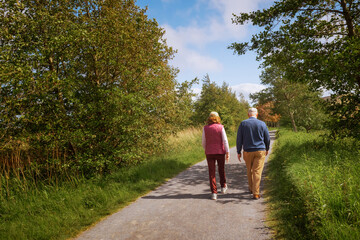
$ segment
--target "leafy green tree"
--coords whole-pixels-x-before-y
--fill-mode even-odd
[[[70,75],[74,69],[69,68],[69,63],[75,57],[72,53],[74,38],[68,30],[76,27],[73,10],[76,6],[70,2],[65,2],[57,7],[53,4],[43,2],[39,3],[31,1],[0,1],[0,8],[0,98],[1,112],[0,119],[1,143],[2,149],[1,153],[2,163],[9,163],[10,159],[17,153],[23,157],[16,162],[25,162],[29,158],[45,165],[49,160],[47,156],[59,156],[54,164],[58,164],[63,155],[72,155],[71,150],[65,150],[64,145],[71,145],[71,141],[67,141],[72,122],[68,121],[71,114],[72,108],[70,97],[72,91]],[[51,171],[46,171],[49,176]]]
[[[247,114],[247,110],[249,106],[247,102],[242,98],[239,100],[236,95],[225,82],[221,87],[217,86],[215,82],[211,82],[209,75],[206,75],[203,80],[202,90],[200,96],[195,103],[195,113],[193,119],[195,124],[204,124],[206,121],[211,111],[215,111],[218,112],[222,120],[222,124],[231,131],[235,130],[242,120],[246,119]]]
[[[167,62],[172,56],[173,50],[167,46],[163,38],[164,32],[154,20],[148,20],[144,10],[140,10],[132,1],[117,1],[99,1],[95,4],[85,4],[80,20],[82,28],[86,30],[88,36],[84,41],[84,48],[78,49],[85,52],[77,62],[77,67],[85,72],[78,74],[88,76],[84,85],[98,92],[99,99],[94,98],[93,90],[88,91],[90,95],[85,98],[80,98],[78,116],[84,118],[89,115],[85,106],[91,102],[95,107],[90,114],[94,115],[94,122],[86,128],[92,131],[79,134],[89,134],[89,144],[94,144],[100,148],[95,150],[102,155],[103,149],[110,151],[106,156],[113,154],[113,158],[120,164],[132,161],[138,161],[148,154],[153,153],[155,149],[159,149],[159,145],[166,134],[172,131],[177,112],[175,87],[176,83],[175,78],[177,71],[169,66]],[[97,138],[90,138],[96,133]],[[103,146],[97,143],[102,142]],[[117,149],[115,153],[113,149]]]
[[[290,124],[295,132],[297,132],[299,127],[305,128],[308,132],[312,129],[321,129],[325,120],[325,116],[321,98],[320,97],[320,92],[315,92],[311,90],[307,84],[288,81],[282,74],[282,72],[275,68],[267,68],[260,77],[263,84],[269,85],[269,87],[256,94],[252,94],[250,97],[261,105],[271,102],[274,103],[273,109],[274,113],[281,114],[281,124]]]
[[[341,123],[333,128],[334,131],[345,130],[346,133],[360,138],[360,127],[358,123],[360,113],[358,109],[360,102],[360,24],[360,0],[318,0],[314,1],[298,0],[281,0],[274,3],[270,8],[259,11],[235,15],[233,21],[237,24],[244,24],[249,21],[264,29],[259,33],[254,35],[250,43],[234,43],[229,47],[239,54],[243,54],[248,50],[255,50],[258,54],[258,59],[263,61],[263,67],[280,66],[284,69],[286,79],[299,82],[309,82],[316,90],[322,88],[334,91],[334,100],[341,98],[340,104],[333,104],[332,115],[337,117],[335,121]]]
[[[178,84],[177,89],[177,94],[176,103],[178,107],[179,112],[178,113],[178,121],[177,125],[179,129],[184,129],[192,125],[193,125],[192,119],[194,114],[194,102],[193,98],[197,95],[193,93],[191,89],[193,85],[198,83],[199,82],[198,78],[196,78],[191,81],[186,81],[180,84]]]
[[[69,168],[78,169],[83,173],[103,172],[110,171],[113,167],[135,163],[143,159],[161,146],[165,135],[173,131],[173,127],[176,123],[178,110],[176,84],[177,70],[167,64],[175,52],[168,46],[163,38],[164,30],[159,27],[156,21],[147,18],[145,9],[141,9],[131,0],[92,0],[81,2],[72,0],[60,1],[34,1],[30,0],[18,1],[0,1],[0,145],[0,156],[3,162],[9,162],[12,155],[20,151],[19,164],[39,166],[39,176],[51,176],[53,172]]]

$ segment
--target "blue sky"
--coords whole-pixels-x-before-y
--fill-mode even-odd
[[[245,99],[249,100],[248,97],[249,93],[254,93],[266,87],[260,84],[259,76],[261,72],[259,68],[260,63],[256,61],[256,56],[254,52],[249,52],[242,56],[234,55],[232,50],[226,49],[232,42],[239,42],[248,41],[254,33],[258,32],[258,29],[250,25],[242,26],[231,24],[232,13],[249,12],[268,7],[274,2],[271,0],[137,0],[137,5],[143,8],[148,7],[147,15],[151,18],[155,18],[158,23],[166,32],[164,37],[167,41],[167,44],[178,51],[170,64],[180,70],[177,78],[178,82],[189,81],[197,77],[201,80],[208,73],[210,78],[220,86],[225,82],[235,91],[244,95]],[[194,92],[197,93],[201,91],[201,81],[199,85],[194,86]]]

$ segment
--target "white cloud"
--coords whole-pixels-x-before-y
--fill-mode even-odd
[[[168,45],[173,47],[178,50],[178,51],[171,63],[174,66],[180,68],[180,70],[188,69],[196,72],[201,71],[207,72],[208,71],[221,71],[223,68],[222,63],[216,59],[210,56],[206,53],[202,53],[202,49],[192,47],[191,44],[200,45],[202,37],[206,34],[200,29],[198,32],[195,27],[173,29],[170,25],[166,25],[162,27],[166,30],[166,37]]]
[[[199,15],[201,20],[196,21],[192,21],[190,25],[184,26],[179,26],[175,28],[169,25],[162,25],[166,32],[165,35],[168,45],[178,50],[178,52],[171,64],[180,68],[181,71],[191,71],[196,72],[200,71],[205,72],[218,72],[223,69],[222,62],[210,56],[210,52],[206,50],[209,44],[217,42],[226,42],[225,45],[232,41],[241,39],[245,37],[247,33],[246,27],[233,24],[231,23],[232,13],[248,12],[256,9],[258,3],[265,0],[249,0],[245,1],[233,0],[199,0],[194,4],[193,15],[197,12],[203,13],[207,8],[212,9],[219,13],[209,15],[205,14]]]
[[[193,88],[191,89],[194,94],[200,95],[201,94],[201,90],[203,89],[200,88]]]
[[[216,59],[208,56],[202,55],[194,51],[189,51],[186,55],[186,57],[182,56],[182,61],[184,65],[188,68],[194,68],[200,71],[209,71],[207,70],[215,71],[217,72],[222,70],[223,68],[222,64]]]
[[[191,91],[192,89],[192,93],[197,94],[191,99],[194,101],[195,101],[200,97],[201,91],[203,89],[199,88],[192,88]]]
[[[223,67],[222,63],[220,62],[216,59],[209,56],[203,55],[195,51],[187,49],[183,49],[185,50],[179,52],[173,60],[171,60],[170,64],[175,67],[179,68],[181,70],[185,69],[189,69],[197,73],[200,72],[210,72],[208,71],[217,72],[222,71]]]
[[[247,100],[250,104],[251,102],[249,95],[260,91],[266,88],[266,86],[260,84],[248,83],[244,83],[232,86],[231,85],[231,89],[237,93],[240,93],[244,95],[245,100]]]
[[[221,13],[222,21],[221,23],[224,30],[225,28],[228,36],[240,38],[244,37],[244,32],[246,32],[245,27],[236,25],[232,23],[233,13],[238,14],[241,12],[249,12],[255,10],[260,2],[263,2],[263,0],[250,0],[246,1],[242,0],[243,1],[235,0],[212,0],[208,2],[212,8],[217,9]]]

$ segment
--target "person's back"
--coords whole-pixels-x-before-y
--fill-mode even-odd
[[[258,113],[256,108],[250,108],[248,112],[249,119],[242,121],[239,127],[237,135],[237,147],[238,159],[241,163],[241,152],[243,149],[243,157],[246,164],[249,187],[249,191],[253,194],[254,199],[260,199],[260,187],[261,175],[263,170],[265,158],[268,153],[270,145],[270,139],[269,132],[265,123],[257,119]]]
[[[269,146],[270,139],[266,124],[262,121],[254,117],[250,117],[250,118],[241,122],[239,129],[238,136],[241,137],[237,139],[237,146],[243,146],[244,151],[251,152],[258,151],[262,151],[268,149],[268,144]]]
[[[221,193],[226,193],[227,189],[225,170],[225,159],[228,163],[229,159],[229,146],[226,134],[224,127],[220,122],[221,121],[218,112],[211,112],[207,121],[207,125],[203,127],[202,141],[202,145],[205,151],[207,162],[208,162],[209,178],[211,193],[212,191],[211,199],[216,200],[217,198],[216,173],[215,175],[216,164],[217,162],[219,172],[221,189]]]
[[[204,128],[205,135],[206,141],[205,154],[226,154],[224,145],[222,141],[222,133],[224,126],[218,123],[213,123],[215,124],[206,125]]]

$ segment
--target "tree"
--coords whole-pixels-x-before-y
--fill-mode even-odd
[[[274,103],[273,101],[269,101],[262,104],[258,104],[256,107],[258,111],[258,119],[264,121],[269,127],[269,125],[273,127],[278,126],[278,123],[281,117],[281,115],[273,112],[274,107]]]
[[[317,0],[313,1],[297,0],[282,0],[274,3],[270,8],[250,13],[241,13],[232,20],[237,24],[244,24],[249,21],[258,26],[263,27],[263,31],[253,36],[251,43],[234,43],[229,47],[239,54],[243,54],[248,50],[257,51],[259,60],[263,59],[263,67],[281,66],[284,70],[286,79],[299,82],[309,82],[314,89],[327,89],[334,91],[334,97],[343,99],[337,107],[332,109],[339,118],[336,120],[346,119],[346,128],[351,130],[346,132],[356,137],[360,137],[360,127],[358,121],[360,117],[359,111],[347,111],[343,109],[356,109],[360,103],[360,29],[359,25],[360,17],[360,2],[356,0]],[[334,128],[334,132],[344,128]]]
[[[211,82],[209,75],[206,75],[203,80],[202,90],[200,96],[197,100],[194,105],[195,111],[193,118],[194,124],[204,124],[206,121],[211,111],[217,111],[222,119],[222,123],[225,127],[231,131],[234,131],[241,121],[247,117],[247,113],[248,104],[242,97],[240,101],[236,96],[236,95],[226,83],[223,84],[222,87],[217,86],[215,82]]]
[[[177,70],[168,65],[168,61],[173,57],[174,50],[167,46],[163,38],[164,30],[159,27],[156,21],[147,18],[145,9],[138,8],[133,0],[45,1],[26,0],[22,1],[0,1],[0,145],[8,147],[0,149],[0,156],[3,162],[9,162],[10,156],[17,153],[19,146],[28,146],[21,150],[19,162],[26,165],[29,160],[46,170],[49,162],[53,163],[54,169],[39,172],[41,176],[51,176],[51,172],[71,167],[86,173],[110,171],[114,166],[120,166],[137,162],[159,149],[166,134],[173,131],[173,127],[176,123],[178,111],[176,85]]]
[[[191,81],[186,81],[180,84],[178,84],[177,89],[177,94],[176,103],[178,107],[179,112],[178,113],[178,121],[177,125],[179,129],[183,129],[193,125],[192,119],[194,114],[194,102],[193,98],[197,95],[192,92],[191,87],[199,82],[198,78],[196,78]]]
[[[273,112],[281,115],[281,122],[285,123],[290,123],[294,132],[298,131],[298,127],[300,126],[304,128],[308,131],[312,129],[320,129],[325,118],[321,104],[320,92],[315,92],[310,90],[307,84],[288,81],[282,74],[282,72],[275,68],[269,68],[261,74],[262,83],[270,86],[260,92],[250,96],[253,100],[257,101],[260,106],[272,102],[274,103]]]

